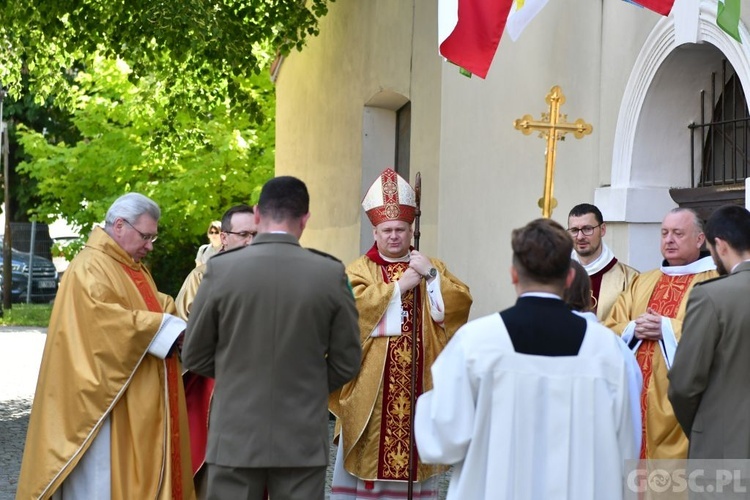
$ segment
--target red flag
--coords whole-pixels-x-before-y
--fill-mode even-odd
[[[440,45],[440,54],[451,62],[480,77],[485,79],[503,32],[513,0],[457,0],[457,21],[453,29]],[[442,11],[456,7],[456,1],[440,0],[440,15],[444,16]]]
[[[634,0],[633,4],[634,3],[665,16],[668,16],[671,10],[675,0]]]

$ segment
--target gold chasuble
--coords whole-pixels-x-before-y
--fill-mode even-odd
[[[599,321],[604,321],[608,315],[620,294],[625,291],[634,277],[638,275],[638,271],[629,266],[616,261],[610,268],[600,274],[599,276],[591,275],[592,289],[595,288],[594,283],[596,279],[598,286],[593,292],[596,303],[595,312]]]
[[[356,378],[330,396],[329,405],[332,413],[337,416],[336,437],[343,431],[344,467],[347,472],[365,481],[407,481],[409,477],[408,462],[412,410],[410,397],[411,383],[412,329],[416,328],[417,348],[416,397],[433,387],[430,368],[437,356],[457,329],[467,321],[472,299],[467,287],[447,270],[442,262],[435,259],[430,260],[441,276],[440,289],[446,309],[444,323],[436,324],[430,315],[430,304],[426,294],[424,280],[418,287],[402,295],[402,314],[401,335],[372,337],[371,333],[381,321],[393,296],[396,282],[408,267],[407,262],[386,262],[380,257],[374,248],[347,267],[347,273],[350,280],[358,309],[363,355],[361,370]],[[422,481],[442,470],[419,463],[417,453],[414,460],[416,481]]]
[[[169,296],[159,293],[148,270],[134,260],[100,228],[95,228],[85,247],[70,265],[64,276],[53,308],[31,414],[16,499],[49,498],[59,488],[87,451],[106,418],[110,419],[111,499],[194,499],[184,398],[180,376],[181,367],[175,355],[162,360],[146,352],[161,326],[164,312],[174,313],[174,303]]]
[[[663,341],[643,340],[634,353],[643,375],[643,387],[641,397],[642,434],[641,459],[687,459],[688,441],[677,421],[667,395],[668,382],[667,373],[672,360],[673,350],[666,348],[670,343],[671,334],[664,334]],[[632,282],[629,288],[618,299],[604,324],[629,341],[629,345],[634,346],[636,341],[631,339],[632,321],[651,308],[658,314],[669,319],[669,324],[674,335],[675,345],[679,341],[689,293],[695,284],[717,276],[718,272],[709,269],[712,265],[711,257],[706,257],[691,265],[681,267],[686,268],[695,265],[699,272],[670,273],[657,269],[638,275]]]

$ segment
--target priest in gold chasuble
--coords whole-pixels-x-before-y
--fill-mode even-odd
[[[571,258],[581,264],[589,275],[594,305],[593,311],[599,321],[603,321],[608,315],[619,295],[628,288],[633,278],[639,274],[637,270],[619,261],[603,240],[607,227],[600,210],[594,205],[583,203],[573,207],[569,213],[567,230],[573,239],[574,247]]]
[[[175,307],[171,297],[158,292],[150,274],[140,261],[153,249],[160,213],[158,205],[143,195],[130,193],[117,199],[107,212],[104,228],[95,228],[83,249],[71,263],[64,276],[52,312],[30,419],[16,498],[94,499],[194,499],[184,395],[181,380],[181,367],[177,354],[177,341],[186,323],[174,315]]]
[[[362,365],[358,377],[330,396],[329,405],[332,413],[337,416],[336,435],[338,446],[330,500],[344,500],[406,497],[409,476],[408,463],[411,434],[411,373],[412,353],[416,352],[415,398],[433,387],[429,368],[455,331],[467,321],[472,300],[468,287],[452,274],[440,260],[428,257],[410,247],[413,234],[412,226],[415,216],[415,194],[410,185],[393,170],[387,168],[370,188],[362,204],[372,224],[375,243],[369,251],[346,268],[357,304],[363,353]],[[413,459],[414,498],[436,498],[438,492],[436,476],[442,469],[420,463],[417,449]],[[412,333],[416,328],[417,348],[412,347]]]
[[[661,268],[644,273],[634,278],[627,290],[620,295],[604,324],[618,333],[634,352],[643,376],[643,386],[641,400],[642,428],[643,432],[640,457],[644,459],[687,459],[688,441],[678,423],[667,395],[668,384],[667,373],[671,365],[677,345],[680,339],[689,294],[695,284],[718,276],[714,262],[709,253],[700,251],[705,239],[702,228],[702,223],[693,210],[682,208],[676,208],[669,212],[662,222],[661,251],[665,260]]]

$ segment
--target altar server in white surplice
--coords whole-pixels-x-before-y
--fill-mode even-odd
[[[433,389],[419,397],[415,418],[415,438],[421,459],[428,463],[454,464],[447,500],[472,499],[515,500],[540,499],[571,500],[622,499],[624,460],[638,457],[630,408],[626,365],[616,336],[598,324],[572,313],[561,297],[575,275],[570,266],[571,239],[560,225],[548,219],[538,219],[513,232],[511,278],[519,296],[516,305],[501,312],[475,320],[461,327],[432,366]]]

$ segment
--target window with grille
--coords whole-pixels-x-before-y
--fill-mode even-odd
[[[724,59],[721,74],[712,73],[711,84],[708,96],[706,90],[700,91],[701,122],[689,124],[691,144],[691,188],[670,188],[670,196],[680,206],[694,209],[702,219],[706,220],[721,205],[733,204],[745,206],[745,178],[749,176],[750,120],[745,93],[733,68]]]
[[[717,74],[712,74],[709,105],[706,105],[706,90],[701,91],[700,97],[701,113],[701,123],[690,125],[692,145],[703,143],[698,159],[694,146],[691,153],[693,174],[691,178],[695,184],[695,168],[700,168],[697,187],[722,186],[743,183],[748,176],[750,137],[748,108],[744,91],[737,76],[724,60],[722,66],[722,73],[720,77],[720,95],[716,98]],[[701,141],[695,140],[698,133]],[[710,103],[716,103],[711,108]]]

